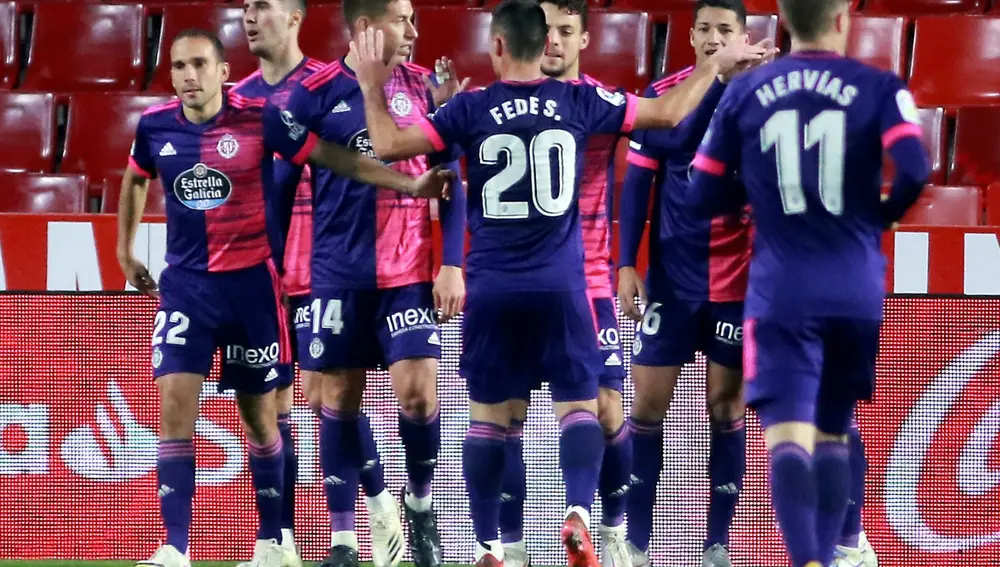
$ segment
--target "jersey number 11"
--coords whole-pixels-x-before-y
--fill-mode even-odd
[[[790,215],[806,213],[807,207],[802,181],[801,152],[819,144],[818,176],[819,197],[825,209],[833,215],[841,215],[843,211],[843,190],[846,120],[845,112],[840,110],[825,110],[819,113],[802,128],[799,110],[781,110],[772,115],[761,130],[761,151],[766,152],[775,146],[777,177],[784,213]]]

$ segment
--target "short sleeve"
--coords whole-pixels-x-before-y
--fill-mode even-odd
[[[649,130],[639,130],[632,133],[630,137],[629,146],[626,158],[628,163],[642,168],[657,171],[665,157],[661,151],[655,146],[647,143]]]
[[[137,173],[148,179],[152,179],[156,177],[155,163],[147,132],[148,127],[146,117],[141,117],[137,126],[134,139],[131,147],[128,165]]]
[[[471,127],[467,111],[469,98],[472,94],[460,93],[444,104],[417,123],[437,152],[441,152],[456,145],[464,147],[468,132]]]
[[[739,168],[741,145],[738,128],[738,116],[737,111],[738,97],[735,89],[730,88],[723,96],[712,118],[709,126],[703,137],[692,164],[695,169],[716,176],[723,176],[730,172]]]
[[[310,153],[318,142],[318,137],[314,132],[317,123],[316,116],[317,98],[313,92],[308,90],[300,84],[296,84],[293,88],[284,109],[269,102],[265,105],[263,119],[264,138],[265,146],[289,162],[300,166],[305,163]]]
[[[919,112],[912,95],[903,82],[893,75],[889,79],[885,94],[881,102],[882,106],[880,117],[881,136],[883,148],[887,150],[894,144],[902,138],[911,137],[922,139],[923,134]]]
[[[608,90],[601,86],[585,85],[574,85],[575,111],[582,113],[582,119],[589,134],[606,134],[627,133],[631,132],[636,118],[638,100],[635,96],[621,89],[613,90]]]

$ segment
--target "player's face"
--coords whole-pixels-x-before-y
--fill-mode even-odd
[[[283,0],[245,0],[243,4],[244,14],[243,22],[251,54],[260,57],[268,57],[284,50],[293,37],[302,16],[296,11],[290,13]]]
[[[178,97],[185,106],[194,109],[201,109],[210,101],[221,95],[222,86],[229,76],[228,64],[219,60],[213,45],[209,40],[198,37],[186,37],[175,42],[170,50],[172,84]]]
[[[738,19],[736,12],[724,8],[712,7],[704,7],[697,12],[694,24],[690,32],[690,41],[696,55],[696,61],[700,63],[714,53],[731,42],[747,43],[748,35]]]
[[[385,64],[390,65],[398,64],[409,59],[415,41],[417,37],[417,31],[414,25],[414,13],[410,0],[394,0],[388,4],[386,12],[380,17],[371,21],[370,25],[382,31],[384,36],[384,44]]]
[[[556,78],[578,78],[579,70],[579,58],[581,50],[586,48],[589,42],[589,34],[582,29],[582,19],[580,15],[571,13],[567,10],[547,2],[540,5],[545,12],[548,29],[548,44],[542,60],[542,70],[546,75]]]

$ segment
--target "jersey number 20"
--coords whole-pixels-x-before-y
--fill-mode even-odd
[[[780,110],[770,117],[761,130],[761,149],[763,153],[776,146],[777,177],[784,213],[788,215],[805,213],[807,207],[802,181],[801,152],[819,144],[818,176],[819,197],[825,209],[834,215],[841,215],[843,211],[843,189],[846,124],[845,112],[840,110],[825,110],[819,113],[802,128],[798,110]]]
[[[554,217],[563,215],[572,205],[575,191],[576,161],[576,142],[572,134],[564,130],[552,129],[543,131],[532,138],[528,150],[521,138],[508,134],[497,134],[485,139],[480,148],[480,162],[485,165],[496,165],[501,155],[505,153],[507,164],[504,169],[485,183],[482,192],[483,216],[492,219],[523,219],[529,217],[529,203],[525,201],[503,201],[500,195],[521,181],[530,168],[532,199],[536,210],[545,216]],[[553,195],[552,178],[554,164],[557,168],[558,190]],[[552,163],[554,151],[556,163]]]

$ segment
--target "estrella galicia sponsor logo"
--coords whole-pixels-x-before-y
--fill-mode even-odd
[[[366,156],[379,161],[387,165],[391,163],[379,159],[373,149],[369,134],[367,129],[363,129],[353,135],[348,144],[348,148],[353,150]]]
[[[209,210],[217,208],[227,201],[232,192],[232,184],[230,180],[225,174],[202,163],[198,163],[194,167],[179,174],[174,182],[174,192],[179,201],[188,208],[196,210]]]

